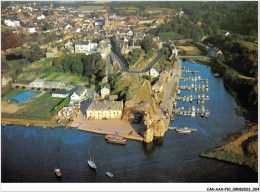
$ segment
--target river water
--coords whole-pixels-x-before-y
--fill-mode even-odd
[[[126,146],[115,145],[106,143],[103,135],[89,133],[72,129],[57,128],[54,130],[50,128],[44,129],[40,127],[29,127],[14,125],[8,125],[1,129],[2,138],[1,143],[2,182],[116,182],[145,182],[143,183],[156,182],[172,183],[179,182],[257,182],[257,174],[246,167],[220,161],[199,157],[198,154],[202,152],[228,142],[224,140],[228,133],[239,131],[245,131],[244,118],[236,115],[234,110],[237,106],[233,98],[224,88],[222,79],[215,78],[208,67],[198,64],[193,64],[186,62],[184,64],[187,69],[195,69],[200,71],[199,75],[209,78],[209,95],[211,99],[206,106],[211,112],[209,119],[198,117],[193,118],[177,116],[171,126],[196,128],[199,130],[189,135],[184,135],[178,134],[174,131],[167,131],[163,139],[159,139],[150,144],[146,144],[136,141],[128,140]],[[97,173],[89,168],[86,161],[88,157],[88,148],[90,143],[98,169]],[[106,177],[105,172],[109,160],[110,170],[114,175],[113,179]],[[54,172],[55,167],[60,168],[63,175],[62,178],[56,178]]]

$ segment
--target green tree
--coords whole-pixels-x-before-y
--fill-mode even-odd
[[[157,45],[151,37],[148,36],[146,37],[142,40],[141,45],[142,49],[147,51],[150,50],[159,48],[157,46]]]
[[[33,44],[30,48],[26,56],[27,60],[32,63],[33,62],[41,59],[44,55],[44,54],[43,50],[41,50],[38,44]]]

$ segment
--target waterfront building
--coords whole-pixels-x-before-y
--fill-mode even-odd
[[[109,101],[106,100],[102,101],[95,101],[90,104],[86,111],[86,117],[89,119],[105,119],[103,118],[112,119],[120,118],[122,117],[123,105],[123,101]]]
[[[77,88],[70,97],[70,103],[74,104],[79,103],[84,100],[85,97],[87,93],[87,90],[85,86],[81,86]]]

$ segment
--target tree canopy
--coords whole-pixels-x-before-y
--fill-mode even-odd
[[[106,68],[106,64],[99,53],[95,53],[90,55],[80,54],[66,54],[60,57],[54,59],[53,64],[58,72],[72,73],[73,74],[81,76],[85,78],[85,80],[89,80],[90,83],[94,83],[96,81],[101,81],[105,76]]]

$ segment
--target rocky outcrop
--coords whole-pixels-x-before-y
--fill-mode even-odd
[[[148,102],[142,102],[137,105],[133,107],[125,107],[123,119],[130,121],[130,123],[139,123],[143,125],[140,130],[141,134],[143,134],[144,138],[144,142],[148,143],[152,142],[154,137],[163,137],[165,133],[166,130],[167,132],[167,123],[166,121],[161,119],[158,114],[154,112],[151,106]],[[129,101],[128,104],[130,103]]]

